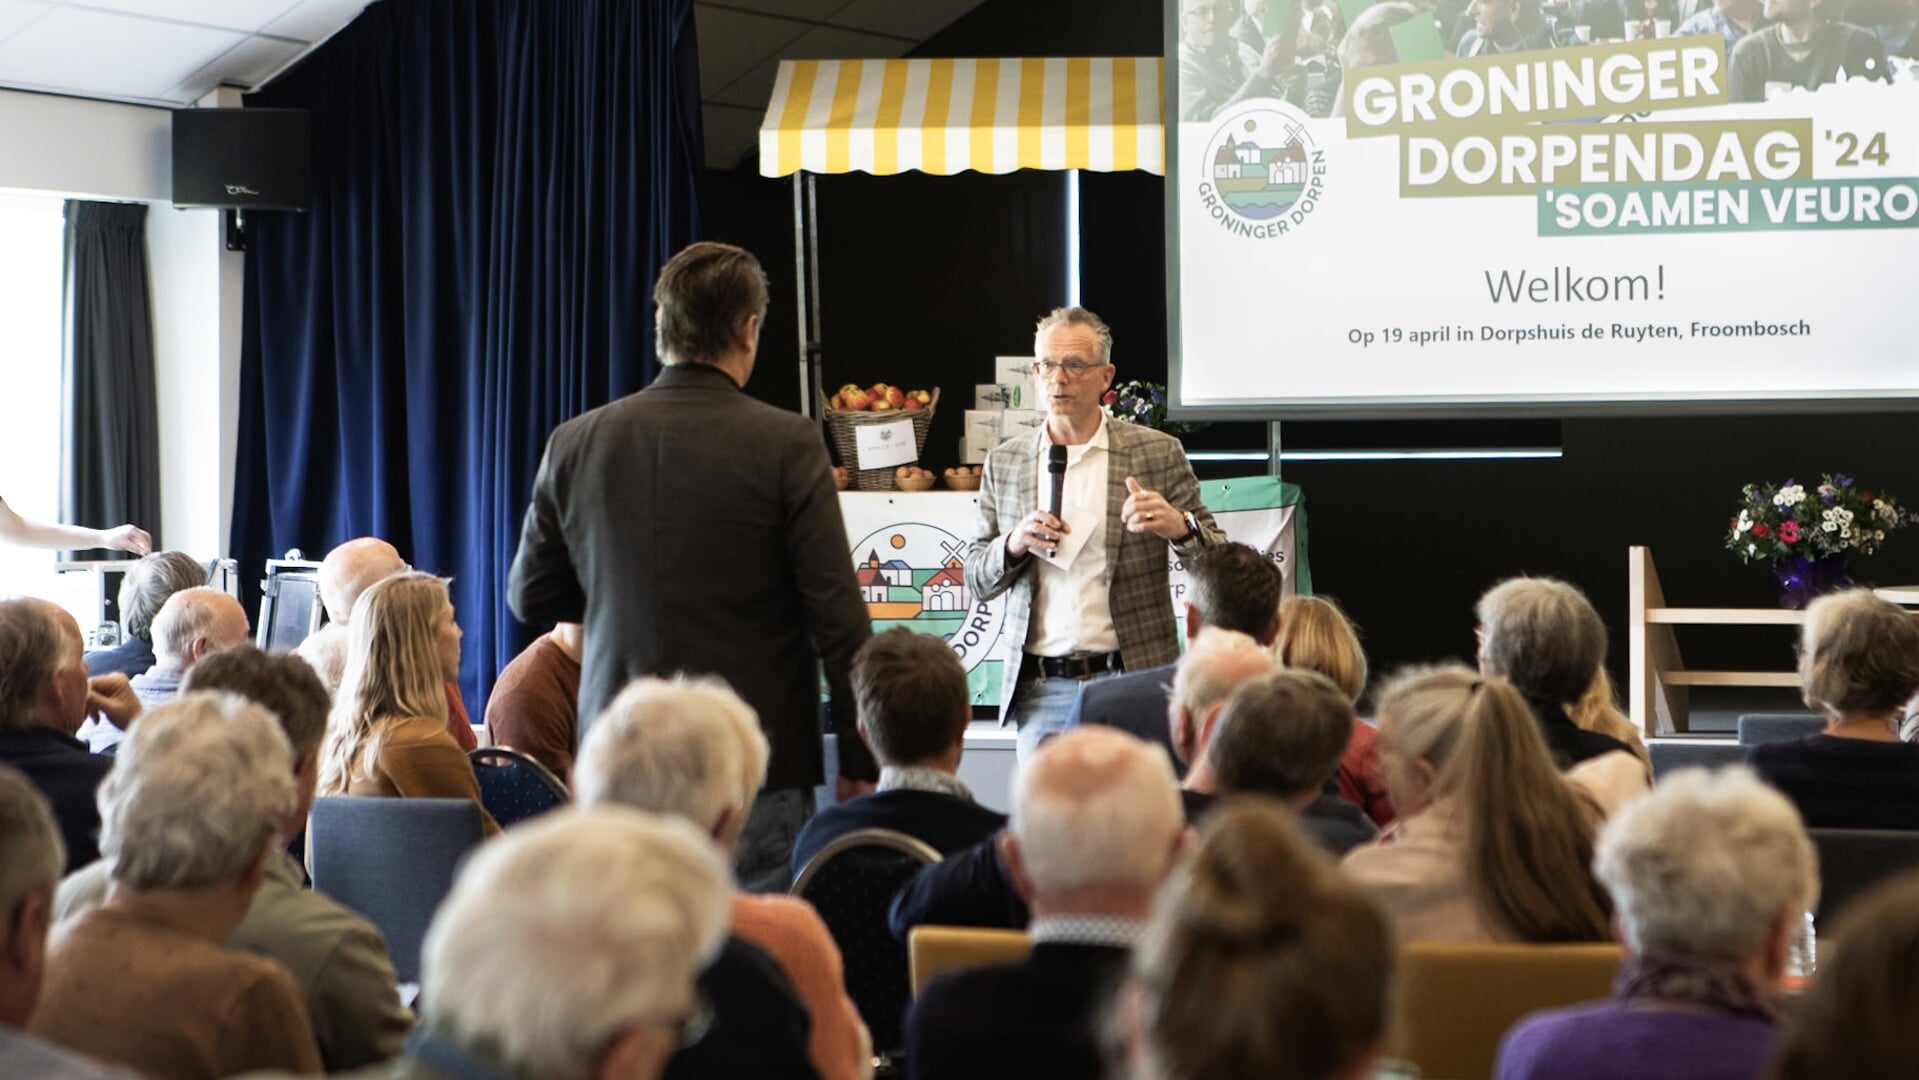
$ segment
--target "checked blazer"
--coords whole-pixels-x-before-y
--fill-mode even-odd
[[[1177,628],[1169,594],[1169,548],[1186,554],[1227,540],[1200,499],[1199,485],[1178,439],[1131,423],[1105,418],[1109,453],[1105,582],[1124,667],[1132,672],[1174,663],[1179,655]],[[978,502],[979,518],[964,561],[967,580],[977,600],[1008,594],[1001,642],[1006,663],[1001,688],[1000,715],[1004,723],[1017,681],[1022,649],[1027,639],[1036,582],[1035,555],[1008,561],[1005,534],[1038,507],[1038,467],[1046,443],[1044,427],[1001,443],[987,455]],[[1150,534],[1127,532],[1121,517],[1129,476],[1162,495],[1176,510],[1193,512],[1199,521],[1199,534],[1180,547]]]

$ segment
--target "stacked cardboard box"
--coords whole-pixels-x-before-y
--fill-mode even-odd
[[[961,446],[961,461],[967,464],[983,464],[989,451],[1004,440],[1029,433],[1043,421],[1043,414],[1034,398],[1034,383],[1031,371],[1032,357],[996,357],[995,382],[975,385],[974,408],[965,411],[965,423]]]

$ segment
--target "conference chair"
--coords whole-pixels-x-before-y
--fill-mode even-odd
[[[1794,740],[1823,731],[1827,720],[1822,714],[1810,712],[1744,714],[1737,718],[1737,741],[1747,747],[1769,742]]]
[[[564,805],[571,799],[566,784],[541,762],[524,753],[507,746],[488,746],[473,750],[467,755],[473,764],[481,795],[481,803],[502,829]]]
[[[1719,739],[1708,740],[1689,737],[1675,738],[1655,738],[1648,741],[1648,749],[1653,771],[1655,784],[1671,772],[1685,768],[1704,768],[1715,771],[1727,765],[1741,763],[1745,760],[1746,748],[1735,741]]]
[[[873,828],[851,831],[828,844],[803,866],[790,892],[814,905],[842,953],[847,991],[871,1033],[874,1050],[883,1058],[895,1058],[903,1045],[902,1020],[910,997],[908,959],[905,946],[892,936],[887,924],[887,910],[896,893],[925,866],[941,861],[938,851],[917,838],[891,830]]]
[[[1882,882],[1919,866],[1919,832],[1892,830],[1812,828],[1807,831],[1817,849],[1821,890],[1817,913],[1818,923],[1824,937],[1836,924],[1836,920],[1853,901]]]
[[[484,838],[480,805],[466,799],[331,796],[316,799],[309,822],[313,887],[364,916],[383,933],[400,982],[419,980],[421,946],[429,921],[451,887],[459,862]]]
[[[908,942],[909,966],[912,994],[916,998],[933,979],[947,971],[1014,962],[1022,959],[1030,952],[1031,944],[1025,931],[966,927],[921,925],[911,929]]]
[[[1576,944],[1554,945],[1412,942],[1403,947],[1399,995],[1399,1019],[1394,1056],[1417,1064],[1422,1080],[1483,1080],[1492,1075],[1502,1037],[1518,1020],[1535,1011],[1606,998],[1624,951],[1616,944]]]

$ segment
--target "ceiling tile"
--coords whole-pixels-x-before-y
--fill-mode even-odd
[[[299,0],[70,0],[70,6],[111,10],[153,18],[248,32],[256,32],[294,6]]]
[[[756,108],[739,108],[709,104],[702,109],[706,163],[709,168],[730,169],[738,165],[743,156],[755,148],[762,119],[761,110]]]
[[[323,41],[353,21],[368,6],[369,0],[301,0],[299,4],[264,28],[266,33],[312,43]]]
[[[855,59],[900,57],[913,46],[912,42],[829,27],[819,27],[814,29],[728,85],[717,89],[709,84],[706,94],[708,100],[718,103],[764,108],[769,102],[780,59]]]
[[[0,44],[0,83],[68,91],[84,96],[158,99],[244,39],[243,34],[62,6]]]
[[[53,7],[52,3],[36,0],[0,0],[0,43],[43,15]]]
[[[703,5],[697,6],[696,15],[703,98],[726,86],[808,31],[805,24]]]
[[[251,88],[259,86],[270,76],[306,51],[307,46],[270,38],[250,37],[226,53],[218,57],[170,91],[166,96],[175,100],[196,101],[222,83]]]
[[[846,4],[848,0],[718,0],[711,4],[702,1],[696,5],[703,10],[710,7],[744,9],[801,20],[825,21]],[[917,3],[921,0],[897,0],[896,2]]]
[[[913,0],[909,3],[898,0],[851,0],[828,20],[835,25],[911,38],[917,42],[929,38],[978,6],[981,0]]]

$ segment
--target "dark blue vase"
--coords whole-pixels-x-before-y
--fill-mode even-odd
[[[1830,555],[1817,558],[1792,555],[1775,558],[1771,565],[1772,578],[1782,607],[1791,610],[1802,610],[1813,600],[1828,593],[1849,589],[1854,586],[1845,557],[1841,555]]]

